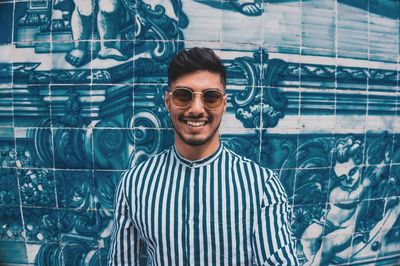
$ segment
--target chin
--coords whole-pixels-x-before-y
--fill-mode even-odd
[[[207,135],[195,135],[187,134],[177,133],[177,135],[180,140],[180,141],[189,146],[193,146],[196,147],[208,144],[213,142],[214,138],[215,138],[215,134]]]
[[[210,143],[210,139],[192,139],[182,138],[182,141],[186,144],[190,146],[200,146],[208,143],[209,141]]]

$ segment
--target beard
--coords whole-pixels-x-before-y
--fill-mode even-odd
[[[212,132],[204,138],[202,139],[190,138],[185,137],[175,126],[173,122],[172,125],[174,129],[175,134],[177,134],[180,139],[186,144],[190,146],[194,146],[194,147],[203,145],[210,141],[217,133],[218,135],[218,130],[220,126],[222,119],[220,119],[217,126],[214,128]],[[182,117],[179,117],[179,120],[182,121]],[[210,120],[209,123],[212,123],[213,121],[214,120]]]

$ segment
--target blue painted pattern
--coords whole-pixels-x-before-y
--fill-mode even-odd
[[[344,0],[237,0],[227,1],[205,0],[97,0],[85,1],[51,0],[1,0],[0,8],[0,264],[75,265],[106,265],[112,227],[114,193],[123,171],[170,147],[173,142],[173,132],[163,98],[167,85],[166,69],[169,61],[180,49],[201,46],[211,47],[221,57],[227,69],[228,107],[221,125],[223,144],[232,150],[278,172],[280,180],[288,194],[288,202],[292,209],[291,226],[297,239],[297,254],[301,265],[335,264],[344,265],[364,264],[395,265],[400,264],[400,145],[399,92],[400,66],[399,23],[400,3],[395,0],[356,1]]]

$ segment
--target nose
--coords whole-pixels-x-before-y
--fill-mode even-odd
[[[189,110],[191,113],[195,113],[195,114],[199,113],[203,113],[204,111],[204,105],[202,99],[202,95],[200,94],[194,94],[194,98]]]

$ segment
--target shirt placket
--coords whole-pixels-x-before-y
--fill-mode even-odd
[[[193,238],[193,208],[190,206],[193,204],[194,172],[195,169],[192,167],[193,163],[189,164],[191,165],[186,166],[185,173],[184,187],[183,202],[183,239],[184,241],[183,246],[183,250],[184,265],[193,265],[194,261],[193,260],[193,254],[194,256],[192,244]]]
[[[187,213],[188,217],[187,221],[188,235],[188,248],[189,264],[194,266],[195,262],[195,256],[194,251],[195,247],[194,242],[195,241],[194,237],[194,225],[195,227],[194,220],[194,195],[195,177],[195,173],[197,164],[195,163],[191,163],[190,166],[189,184],[188,189],[188,209]]]

